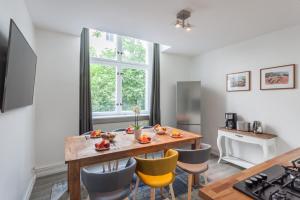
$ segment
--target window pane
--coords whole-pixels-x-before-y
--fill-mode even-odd
[[[147,42],[140,40],[128,37],[124,37],[123,35],[121,42],[122,40],[122,49],[123,53],[122,57],[122,61],[134,63],[145,64],[147,64],[148,59],[147,58],[148,54],[147,49]]]
[[[116,97],[116,68],[111,66],[107,66],[99,64],[92,64],[90,65],[91,87],[92,111],[95,112],[110,112],[115,111]]]
[[[117,58],[117,38],[115,34],[108,33],[94,30],[92,29],[90,29],[90,57],[94,57],[101,58],[116,60]]]
[[[145,70],[141,69],[123,68],[122,71],[122,105],[123,103],[122,110],[125,111],[131,111],[133,107],[133,106],[138,105],[140,106],[141,110],[145,110],[145,76],[146,78]]]

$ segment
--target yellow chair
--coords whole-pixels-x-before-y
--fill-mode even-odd
[[[135,194],[136,195],[138,188],[140,179],[144,184],[145,184],[151,187],[150,199],[153,200],[155,199],[155,188],[160,188],[162,192],[162,188],[169,185],[170,190],[172,198],[172,200],[175,200],[175,197],[173,188],[172,184],[175,179],[175,171],[178,158],[178,152],[174,150],[170,149],[166,153],[164,158],[156,159],[148,159],[140,158],[136,157],[137,163],[136,171],[137,177],[136,185],[135,190]],[[134,199],[137,199],[136,198],[134,195]]]

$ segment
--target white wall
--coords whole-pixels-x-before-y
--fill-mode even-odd
[[[235,112],[246,121],[260,120],[263,124],[264,131],[276,134],[280,137],[278,143],[279,153],[288,151],[293,148],[299,147],[300,136],[299,132],[300,112],[300,95],[299,86],[297,83],[297,89],[290,90],[260,91],[259,86],[259,68],[276,66],[288,64],[300,64],[300,26],[295,27],[271,33],[231,46],[209,52],[195,58],[192,73],[192,78],[201,79],[203,88],[202,115],[203,133],[206,142],[213,144],[216,150],[217,127],[224,126],[224,112]],[[238,92],[228,93],[225,91],[226,85],[225,74],[236,72],[250,70],[252,71],[252,90],[249,92]],[[261,154],[256,147],[250,149],[249,145],[245,145],[239,148],[239,153],[245,158],[251,161],[257,161]],[[300,70],[297,69],[297,81],[298,83]]]
[[[177,81],[190,81],[190,74],[189,72],[192,66],[192,58],[190,57],[172,54],[161,53],[161,76],[160,78],[161,82],[161,86],[160,90],[161,94],[161,116],[162,124],[165,125],[172,126],[176,127],[176,117],[175,119],[176,111],[176,85]]]
[[[18,200],[26,198],[27,192],[30,192],[31,185],[33,180],[34,152],[34,106],[29,106],[20,108],[4,113],[0,113],[0,130],[1,134],[0,145],[0,199]],[[25,36],[31,46],[35,49],[34,32],[33,25],[25,4],[23,0],[0,0],[0,38],[1,44],[8,41],[9,27],[10,18],[13,18],[18,26]]]
[[[64,137],[78,134],[79,124],[78,120],[79,114],[79,59],[80,37],[37,29],[36,35],[38,54],[38,65],[36,86],[36,140],[35,144],[36,148],[36,168],[41,168],[46,166],[64,162]]]

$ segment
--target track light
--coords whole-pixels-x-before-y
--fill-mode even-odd
[[[191,26],[192,28],[191,24],[188,23],[187,20],[191,15],[191,12],[187,10],[181,10],[178,14],[177,12],[177,17],[175,25],[176,28],[180,28],[180,27],[184,29],[188,32],[191,31]]]

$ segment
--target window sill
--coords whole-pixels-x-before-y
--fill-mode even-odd
[[[134,115],[112,115],[110,116],[93,116],[93,124],[102,124],[113,123],[126,122],[130,122],[134,121]],[[149,114],[142,114],[139,116],[139,120],[149,120]]]

